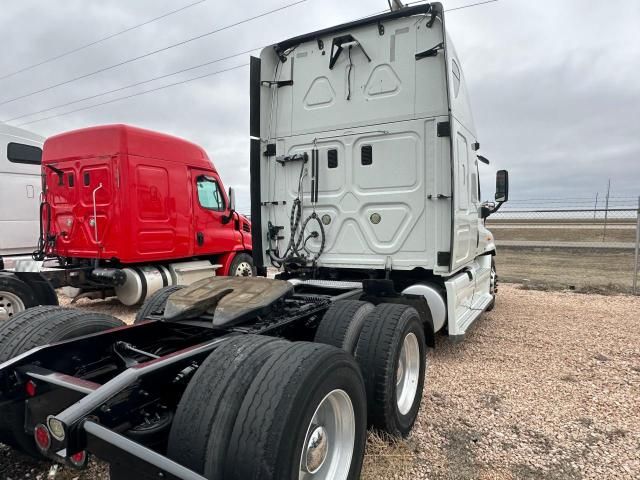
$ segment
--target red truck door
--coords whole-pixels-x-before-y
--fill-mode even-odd
[[[229,202],[221,182],[217,174],[209,171],[192,169],[193,193],[194,245],[194,255],[213,255],[233,251],[240,241],[239,233],[235,228],[235,222],[229,218]]]

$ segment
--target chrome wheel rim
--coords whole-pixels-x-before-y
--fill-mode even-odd
[[[252,274],[252,266],[247,262],[243,262],[239,263],[235,271],[235,276],[251,276]]]
[[[418,340],[414,333],[408,333],[404,339],[398,362],[396,377],[396,392],[397,404],[400,414],[405,415],[409,412],[414,404],[416,395],[418,390],[418,384],[420,372],[420,350]]]
[[[9,320],[16,314],[25,310],[25,306],[22,300],[16,295],[10,292],[4,291],[0,291],[0,321],[4,321]]]
[[[299,480],[326,479],[344,480],[348,478],[355,442],[355,413],[350,397],[344,390],[336,389],[326,395],[317,408],[307,429],[301,455],[299,471]]]

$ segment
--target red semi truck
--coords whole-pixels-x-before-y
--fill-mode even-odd
[[[36,260],[45,260],[44,267],[37,274],[49,280],[53,287],[70,286],[75,294],[88,291],[107,291],[116,295],[123,304],[139,304],[158,289],[175,284],[189,284],[208,276],[219,275],[252,275],[251,224],[246,217],[236,212],[233,188],[227,193],[217,170],[202,148],[180,138],[125,125],[107,125],[72,131],[49,138],[43,148],[42,167],[44,184],[41,209],[42,225]]]

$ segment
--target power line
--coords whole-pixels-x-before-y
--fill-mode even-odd
[[[16,126],[21,126],[39,122],[50,119],[68,115],[74,113],[85,110],[117,102],[123,100],[154,92],[171,87],[195,81],[204,78],[209,77],[248,66],[250,64],[242,64],[195,77],[190,79],[184,80],[152,89],[121,97],[107,101],[92,105],[72,110],[40,119],[18,124]]]
[[[1,122],[8,122],[53,110],[110,94],[179,74],[246,54],[266,47],[262,46],[234,54],[209,61],[190,67],[118,88],[79,99],[69,102],[4,120]],[[220,73],[239,68],[247,65],[243,65],[204,75],[145,91],[96,104],[34,120],[17,124],[16,126],[22,126],[40,122],[77,112],[108,104],[164,89],[169,87],[186,83]],[[499,0],[490,0],[485,2],[459,7],[456,9],[471,7],[488,3],[496,2]],[[303,2],[307,0],[302,0],[279,9],[283,9]],[[412,2],[412,4],[420,3],[422,2]]]
[[[487,1],[483,1],[475,3],[452,8],[445,10],[445,12],[449,12],[468,8],[487,4],[496,2],[499,0],[485,0]]]
[[[297,1],[243,20],[219,28],[214,30],[153,51],[129,59],[97,70],[47,87],[39,90],[33,91],[29,93],[0,102],[1,106],[40,93],[98,74],[118,67],[168,50],[206,37],[237,26],[266,16],[308,1],[306,0],[297,0]]]
[[[84,101],[93,99],[141,85],[189,71],[217,63],[250,53],[257,50],[259,50],[265,46],[263,46],[223,57],[212,60],[190,67],[134,83],[128,85],[104,92],[82,98],[36,111],[25,114],[15,117],[0,121],[1,123],[6,123],[64,107],[79,103]],[[19,124],[24,125],[25,123]],[[50,118],[54,117],[46,117]]]
[[[65,57],[82,50],[98,44],[116,37],[136,29],[147,25],[175,14],[202,3],[208,0],[199,0],[192,3],[154,18],[99,39],[65,52],[46,59],[34,64],[22,68],[13,72],[0,76],[0,81],[43,65]]]

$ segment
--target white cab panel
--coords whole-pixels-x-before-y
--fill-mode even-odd
[[[13,143],[42,147],[44,138],[22,129],[0,124],[0,255],[10,255],[31,253],[35,248],[38,239],[39,229],[39,202],[41,187],[40,165],[13,162],[8,159],[7,152],[8,144]]]

